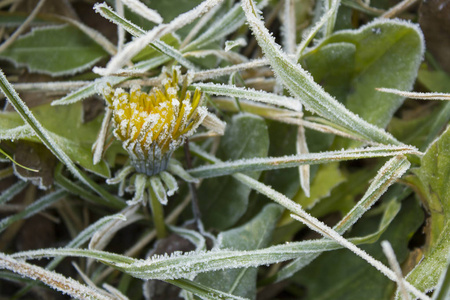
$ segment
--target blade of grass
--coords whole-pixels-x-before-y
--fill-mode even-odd
[[[0,196],[0,205],[5,204],[22,191],[23,191],[28,184],[28,182],[20,180],[14,184],[10,187],[2,192]]]
[[[224,0],[205,0],[193,9],[178,16],[168,24],[162,24],[155,27],[153,29],[129,43],[116,55],[109,61],[106,67],[106,73],[111,74],[120,68],[130,60],[135,55],[149,44],[167,34],[172,33],[197,19],[207,12],[216,5],[220,4]]]
[[[68,195],[67,191],[60,189],[39,199],[28,206],[23,210],[18,213],[2,219],[0,222],[0,233],[13,223],[19,220],[26,219],[40,212],[52,204]]]
[[[136,37],[140,37],[144,36],[147,32],[124,18],[120,16],[104,3],[102,4],[98,4],[93,8],[107,19],[120,27],[124,28],[129,33]],[[157,39],[149,43],[150,45],[162,53],[174,59],[189,70],[197,70],[197,67],[191,62],[184,57],[178,50],[162,41]]]
[[[403,154],[417,154],[417,149],[410,147],[384,146],[380,147],[372,147],[360,149],[354,149],[306,154],[272,158],[262,158],[244,159],[226,162],[218,162],[214,164],[202,166],[188,170],[190,174],[195,177],[207,178],[233,174],[239,172],[271,170],[283,168],[294,167],[301,165],[305,165],[318,164],[336,161],[341,161],[364,158],[393,156]],[[195,149],[199,148],[194,146],[194,152],[198,153]]]
[[[450,93],[429,93],[413,92],[403,91],[395,89],[389,88],[377,88],[375,89],[381,92],[393,94],[408,98],[414,99],[427,100],[450,100]]]
[[[197,38],[186,46],[183,50],[183,52],[198,49],[208,44],[219,40],[234,32],[245,23],[245,16],[239,3],[237,3],[223,16],[211,25],[210,25],[208,29]],[[267,5],[268,0],[264,0],[258,2],[258,8],[261,9]]]
[[[301,103],[296,99],[288,97],[276,95],[274,94],[262,91],[258,91],[253,89],[237,87],[236,86],[219,84],[209,83],[197,83],[192,85],[192,86],[196,88],[200,88],[204,92],[217,95],[242,98],[259,102],[276,105],[291,109],[295,111],[301,111],[302,107]]]
[[[71,278],[67,278],[59,274],[25,262],[15,260],[10,256],[0,253],[0,268],[10,270],[22,276],[30,278],[34,280],[38,280],[54,289],[62,292],[74,298],[79,299],[113,300],[111,298],[99,293],[95,290],[76,281]]]

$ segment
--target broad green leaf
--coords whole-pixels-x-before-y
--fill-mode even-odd
[[[254,218],[250,221],[242,226],[220,233],[218,237],[218,243],[217,248],[222,249],[247,250],[259,249],[268,246],[274,228],[282,210],[279,205],[269,204]],[[247,269],[236,269],[212,272],[199,274],[196,278],[196,281],[219,290],[236,295],[252,299],[256,298],[256,284],[257,268],[249,268]]]
[[[322,199],[330,196],[330,192],[337,186],[341,183],[346,180],[344,175],[340,172],[338,163],[330,163],[319,166],[319,167],[311,183],[310,192],[310,197],[306,197],[302,190],[298,190],[297,194],[291,199],[304,207],[309,210],[317,204]],[[280,224],[285,225],[293,221],[289,213],[285,212],[280,220]]]
[[[93,223],[84,229],[64,247],[69,248],[75,248],[79,247],[85,243],[97,232],[110,225],[112,221],[119,219],[125,222],[126,218],[123,214],[116,214],[112,215],[109,215],[102,218]],[[54,258],[51,262],[47,264],[46,269],[49,270],[54,270],[64,258],[64,256],[60,256]],[[31,288],[37,284],[37,280],[32,282],[28,282],[29,284],[22,289],[22,290],[18,292],[18,297],[27,293]]]
[[[238,182],[234,179],[230,177],[204,180],[198,192],[202,219],[207,227],[214,227],[220,229],[230,228],[246,211],[250,192],[250,188]],[[228,124],[224,135],[221,140],[218,156],[224,160],[246,158],[263,157],[267,155],[269,143],[267,127],[263,119],[253,115],[245,114],[241,114],[233,117],[232,121]],[[259,177],[259,172],[254,172],[250,175],[254,178]]]
[[[446,225],[450,217],[450,134],[450,128],[448,128],[428,149],[421,161],[421,167],[413,170],[420,180],[420,190],[423,194],[426,207],[431,212],[431,236],[430,247],[434,243],[441,234],[442,230]]]
[[[440,138],[433,143],[422,158],[420,168],[412,170],[418,178],[409,178],[409,181],[416,186],[423,202],[430,215],[428,222],[427,235],[427,243],[424,250],[425,258],[415,269],[408,274],[407,279],[421,290],[427,291],[433,288],[437,285],[440,274],[444,271],[450,247],[450,157],[450,127],[440,136]]]
[[[299,65],[295,63],[282,51],[260,19],[252,0],[245,0],[242,3],[250,27],[265,55],[276,74],[293,95],[299,99],[304,105],[306,109],[311,111],[352,132],[362,139],[387,144],[400,144],[397,140],[385,131],[364,120],[347,109],[328,93],[324,91],[322,87],[314,81],[312,77]],[[383,24],[391,24],[395,26],[399,25],[418,34],[417,29],[408,23],[401,23],[397,21],[383,21]],[[373,26],[381,23],[372,23]]]
[[[438,284],[440,278],[446,270],[447,258],[450,252],[450,226],[448,221],[441,234],[435,242],[432,248],[423,255],[425,255],[423,259],[406,277],[407,280],[421,290],[428,291],[434,289]]]
[[[82,120],[83,110],[81,103],[76,103],[71,106],[57,106],[53,107],[48,104],[33,108],[32,111],[36,117],[49,132],[52,137],[71,159],[78,163],[85,168],[104,177],[110,177],[109,169],[105,162],[94,165],[92,161],[92,152],[91,148],[96,138],[100,126],[101,118],[97,118],[89,123],[83,124]],[[8,137],[8,133],[23,125],[23,121],[17,113],[2,113],[0,120],[1,129],[0,136]],[[32,132],[28,131],[28,136],[20,135],[14,138],[24,139],[39,142]]]
[[[397,95],[380,93],[374,89],[380,87],[393,88],[401,90],[410,90],[415,80],[424,49],[422,33],[419,28],[408,23],[397,21],[375,21],[357,30],[350,30],[337,32],[322,42],[319,48],[328,45],[345,43],[354,45],[355,49],[349,48],[347,56],[354,55],[353,69],[349,86],[349,92],[344,101],[347,108],[370,123],[382,128],[386,126],[397,109],[403,102],[403,97]]]
[[[310,265],[305,268],[293,278],[297,283],[306,286],[306,299],[338,300],[343,299],[347,300],[358,299],[389,299],[395,291],[395,283],[390,281],[377,271],[348,251],[338,250],[329,253],[325,253]],[[387,240],[391,242],[398,260],[402,262],[408,255],[408,241],[412,234],[416,231],[423,221],[423,211],[413,198],[403,202],[401,211],[393,221],[386,231],[379,240]],[[378,225],[377,217],[370,217],[358,222],[352,230],[352,235],[363,235],[369,231],[373,231]],[[381,249],[379,242],[374,244],[360,247],[373,256],[386,264],[387,262]]]
[[[99,185],[79,169],[71,159],[54,140],[49,133],[36,118],[25,103],[20,97],[6,78],[2,70],[0,70],[0,89],[17,112],[27,125],[31,127],[34,133],[39,139],[61,162],[65,164],[72,174],[75,176],[88,187],[97,193],[99,196],[97,202],[110,207],[120,208],[124,206],[123,202],[105,190]]]
[[[25,35],[19,38],[10,46],[0,54],[0,58],[8,59],[21,66],[26,66],[30,72],[46,73],[53,76],[57,76],[77,73],[87,69],[93,65],[102,58],[108,56],[104,49],[76,28],[69,26],[59,26],[57,27],[46,27],[34,29],[31,33]]]
[[[296,147],[297,127],[285,124],[279,122],[267,121],[269,130],[270,145],[269,150],[269,155],[273,157],[279,157],[296,153]],[[285,169],[273,170],[269,172],[265,172],[262,177],[265,184],[271,186],[276,190],[284,194],[291,199],[296,194],[300,187],[299,173],[297,168],[287,168]],[[265,197],[260,197],[259,194],[255,201],[259,201],[254,205],[259,206]]]
[[[315,81],[319,83],[324,87],[325,91],[336,97],[340,102],[344,103],[347,96],[350,91],[350,84],[355,68],[355,59],[357,48],[353,43],[339,42],[327,44],[318,47],[305,54],[300,61],[303,67],[309,71],[314,78]]]

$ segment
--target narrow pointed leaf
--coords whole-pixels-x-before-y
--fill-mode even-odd
[[[222,162],[204,166],[189,170],[189,172],[192,176],[206,178],[227,175],[240,172],[270,170],[293,167],[301,165],[308,165],[326,163],[336,161],[341,161],[364,158],[392,156],[409,153],[413,154],[418,153],[416,149],[407,147],[388,146],[384,147],[372,147],[360,149],[354,149],[317,153],[312,153],[299,155],[295,155],[276,158],[263,158],[245,159],[227,162]]]

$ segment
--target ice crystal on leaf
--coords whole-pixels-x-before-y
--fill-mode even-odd
[[[137,172],[151,176],[157,174],[166,169],[171,155],[184,141],[188,137],[192,135],[203,120],[207,113],[206,109],[200,106],[201,98],[201,93],[198,88],[192,93],[184,87],[180,89],[178,84],[179,74],[178,69],[174,69],[172,76],[164,79],[162,88],[153,87],[149,93],[144,92],[138,87],[132,87],[129,93],[120,88],[114,90],[109,87],[104,90],[104,95],[113,112],[114,135],[123,142],[124,149],[129,153],[131,161]]]

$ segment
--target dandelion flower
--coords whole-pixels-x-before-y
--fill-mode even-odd
[[[138,173],[142,173],[151,176],[166,170],[171,154],[183,143],[187,137],[191,136],[206,116],[207,110],[200,106],[201,93],[198,88],[193,94],[184,88],[180,90],[178,83],[178,70],[174,69],[172,78],[165,78],[162,89],[155,87],[148,93],[141,91],[139,87],[132,87],[129,93],[120,88],[114,90],[109,87],[103,93],[113,112],[114,135],[123,142],[123,147],[130,155],[131,163]]]

